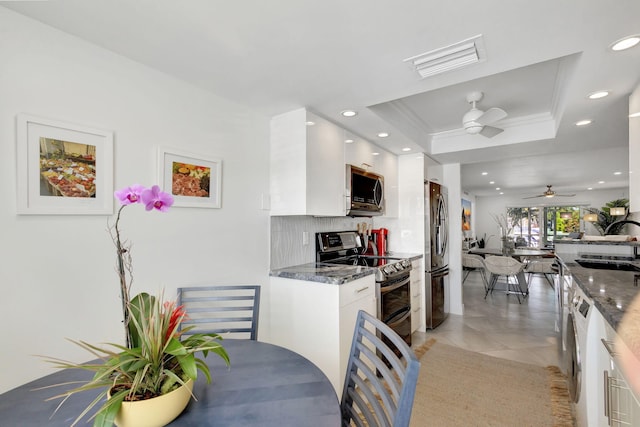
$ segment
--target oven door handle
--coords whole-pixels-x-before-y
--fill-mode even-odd
[[[403,286],[406,286],[410,281],[410,276],[407,276],[407,278],[388,286],[380,286],[380,294],[383,295],[389,292],[391,292]]]
[[[411,306],[409,305],[402,308],[393,313],[385,320],[382,321],[393,329],[394,326],[401,323],[405,321],[410,317],[411,313]]]

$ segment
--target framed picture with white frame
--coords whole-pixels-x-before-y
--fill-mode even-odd
[[[25,114],[18,114],[17,121],[17,214],[36,215],[109,215],[113,214],[113,132]]]
[[[164,191],[170,193],[174,198],[174,207],[221,208],[221,186],[222,160],[216,157],[192,153],[171,148],[160,147],[158,151],[158,178]]]

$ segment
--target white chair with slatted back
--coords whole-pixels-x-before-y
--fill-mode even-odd
[[[191,330],[186,335],[198,333],[216,333],[221,335],[225,338],[243,338],[247,337],[253,340],[257,340],[260,298],[261,287],[257,285],[224,285],[219,286],[185,287],[178,288],[178,295],[177,304],[184,307],[187,315],[181,327],[196,326]]]

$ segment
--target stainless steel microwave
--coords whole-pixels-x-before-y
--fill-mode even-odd
[[[352,165],[346,164],[346,171],[347,207],[347,216],[378,216],[384,214],[384,180],[383,176],[373,173]]]

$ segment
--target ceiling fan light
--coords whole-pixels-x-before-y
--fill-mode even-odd
[[[465,127],[466,132],[470,134],[479,134],[482,130],[483,128],[484,127],[476,122],[471,122],[469,123],[465,123],[464,127]]]

